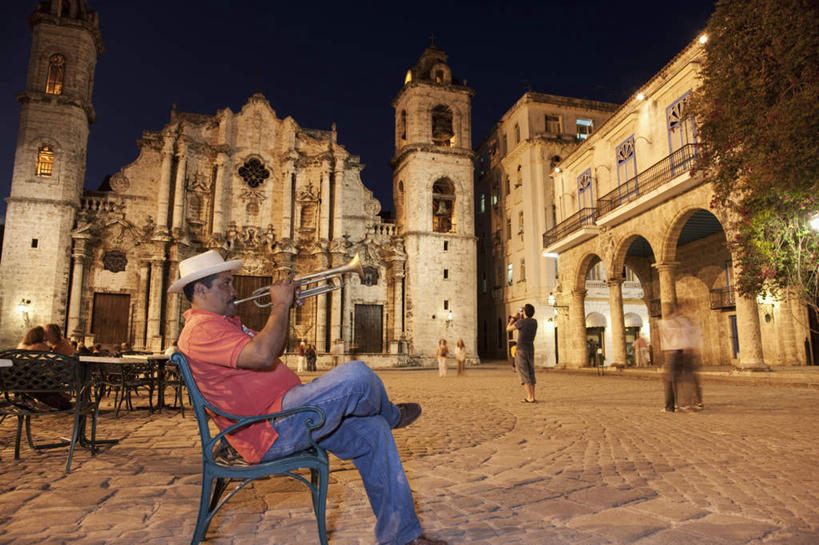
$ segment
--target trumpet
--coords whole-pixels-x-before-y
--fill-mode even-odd
[[[342,288],[342,283],[331,283],[307,287],[311,284],[315,284],[329,280],[341,279],[342,274],[348,272],[355,272],[362,279],[364,274],[361,266],[359,254],[358,253],[346,264],[335,268],[294,278],[292,282],[298,286],[295,297],[295,302],[299,304],[310,297]],[[238,304],[252,300],[257,307],[270,307],[273,302],[260,302],[259,299],[268,296],[270,285],[254,290],[250,296],[242,299],[236,300],[233,304]]]

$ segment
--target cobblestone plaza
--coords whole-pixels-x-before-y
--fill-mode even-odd
[[[819,391],[814,387],[788,387],[773,380],[773,372],[752,377],[703,376],[705,412],[663,414],[660,375],[607,372],[606,376],[560,371],[538,371],[538,404],[524,405],[517,378],[506,364],[497,364],[468,369],[467,376],[440,379],[433,370],[379,370],[394,401],[420,401],[425,412],[416,423],[395,433],[425,532],[455,544],[783,544],[806,545],[819,541],[819,478],[813,466],[819,457]],[[15,421],[7,420],[0,425],[0,470],[4,476],[0,501],[0,544],[80,543],[85,544],[190,543],[198,505],[201,471],[198,435],[191,412],[183,419],[176,410],[150,414],[145,408],[115,416],[107,409],[100,417],[98,437],[121,439],[93,458],[82,448],[75,455],[71,474],[63,474],[66,449],[35,453],[23,446],[20,461],[13,460]],[[277,478],[254,483],[231,500],[212,523],[208,535],[210,544],[308,544],[319,543],[307,488],[291,479]],[[335,545],[373,544],[374,519],[354,465],[332,459],[327,518],[330,542]],[[69,426],[66,419],[34,423],[37,437],[68,434]],[[804,367],[796,383],[816,385],[819,375]]]

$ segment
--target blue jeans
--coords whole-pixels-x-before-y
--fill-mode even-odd
[[[352,460],[360,474],[373,511],[377,519],[375,532],[379,545],[403,545],[421,535],[422,531],[414,509],[412,494],[392,434],[392,428],[400,419],[399,409],[389,400],[381,379],[363,361],[350,361],[336,367],[309,383],[297,386],[286,393],[281,408],[286,409],[312,404],[323,410],[326,418],[324,425],[312,434],[321,446],[341,459]],[[278,458],[309,446],[305,424],[310,415],[295,414],[270,422],[279,436],[265,455],[263,461]]]

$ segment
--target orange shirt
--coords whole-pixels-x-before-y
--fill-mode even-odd
[[[184,315],[186,322],[178,341],[179,350],[186,356],[196,383],[204,397],[219,409],[238,416],[249,416],[266,414],[280,411],[282,399],[285,393],[300,383],[299,377],[278,359],[273,369],[261,370],[242,369],[236,367],[239,354],[256,333],[242,325],[239,317],[227,317],[199,309],[189,309]],[[277,435],[268,421],[261,421],[245,427],[227,436],[228,442],[249,462],[257,464],[276,440]],[[231,420],[212,414],[214,421],[221,430],[232,424]]]

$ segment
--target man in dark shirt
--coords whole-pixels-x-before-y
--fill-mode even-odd
[[[534,340],[537,329],[537,321],[532,318],[534,314],[534,307],[527,303],[516,315],[510,318],[507,327],[507,331],[518,330],[515,358],[515,365],[526,392],[526,397],[522,401],[526,403],[536,403],[535,390],[534,355]]]

